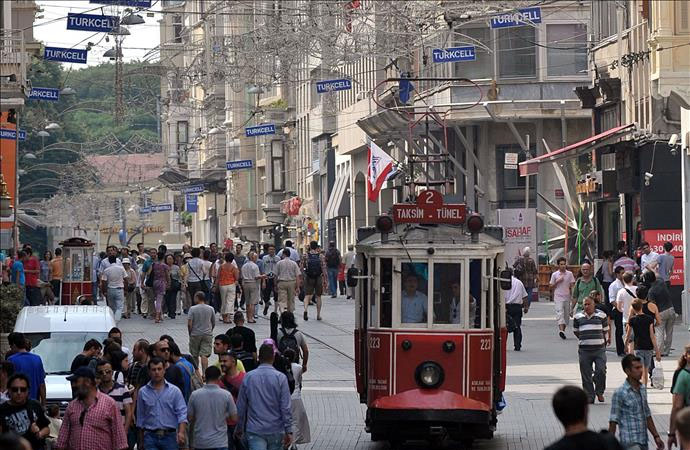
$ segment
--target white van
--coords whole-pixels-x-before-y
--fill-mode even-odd
[[[83,351],[84,344],[90,339],[95,339],[101,342],[107,338],[108,332],[117,325],[112,312],[108,306],[72,305],[68,306],[35,306],[22,308],[15,323],[14,331],[23,333],[32,345],[32,352],[41,357],[46,375],[46,404],[58,404],[63,412],[72,397],[71,384],[66,378],[70,373],[70,367],[75,356]]]

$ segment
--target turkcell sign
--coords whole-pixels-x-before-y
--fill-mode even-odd
[[[187,194],[186,197],[186,203],[185,210],[190,213],[194,212],[198,212],[198,196],[194,194]]]
[[[70,30],[89,31],[94,32],[109,32],[117,26],[118,18],[114,16],[98,15],[86,14],[68,13],[67,22],[67,29]]]
[[[191,185],[193,186],[189,186],[181,188],[181,192],[187,194],[200,193],[204,192],[206,186],[202,185]]]
[[[475,46],[468,46],[464,47],[459,47],[443,49],[432,49],[433,62],[438,63],[466,61],[472,61],[476,60]]]
[[[245,133],[246,137],[251,137],[265,135],[271,135],[276,133],[274,124],[265,124],[267,125],[262,125],[250,127],[245,128]]]
[[[90,0],[90,3],[95,4],[113,5],[146,8],[150,8],[152,1],[150,0]]]
[[[253,161],[251,160],[239,160],[235,161],[227,161],[226,164],[226,168],[228,171],[246,169],[251,169],[253,166]]]
[[[145,207],[139,208],[139,213],[142,214],[148,214],[152,212],[152,207],[150,206]]]
[[[60,90],[56,88],[51,88],[33,87],[30,92],[29,99],[41,100],[50,101],[59,101],[59,96]]]
[[[334,91],[351,90],[352,86],[351,80],[345,79],[339,79],[337,80],[328,80],[320,81],[316,83],[316,89],[318,94]]]
[[[16,140],[17,138],[17,131],[12,129],[0,129],[0,139],[12,140]],[[19,138],[20,141],[24,141],[26,138],[26,131],[24,130],[19,130],[18,134]]]
[[[151,207],[151,211],[162,212],[172,211],[172,204],[160,204],[158,205],[152,205]]]
[[[532,7],[530,8],[518,9],[517,11],[498,15],[491,18],[491,29],[521,26],[531,23],[542,23],[541,7]]]
[[[19,130],[18,135],[19,142],[20,141],[24,141],[26,138],[26,131],[24,130]]]
[[[45,47],[44,56],[44,60],[53,61],[86,64],[87,62],[87,50],[53,47]]]

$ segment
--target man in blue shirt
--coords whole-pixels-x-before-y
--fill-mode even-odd
[[[419,280],[417,274],[410,273],[405,276],[403,284],[403,291],[401,297],[401,323],[425,323],[427,318],[428,306],[428,297],[423,293],[418,291]]]
[[[28,344],[23,333],[13,332],[7,337],[13,354],[7,359],[14,364],[15,373],[24,373],[30,380],[29,386],[30,388],[29,395],[31,399],[37,400],[44,406],[46,397],[45,373],[42,361],[39,355],[28,352]]]
[[[15,260],[10,268],[10,272],[11,282],[17,284],[23,290],[25,286],[25,275],[23,261],[27,260],[27,254],[23,251],[19,251]]]
[[[245,424],[244,430],[238,426],[234,435],[240,440],[246,431],[249,450],[280,450],[290,447],[293,441],[292,426],[291,401],[287,377],[273,368],[274,356],[273,346],[265,344],[259,348],[259,367],[246,374],[243,381],[239,392],[237,405],[239,417],[238,424]]]
[[[165,363],[160,357],[153,357],[149,361],[147,366],[151,380],[139,390],[136,409],[137,414],[136,425],[139,430],[139,448],[172,450],[181,447],[185,448],[187,415],[187,408],[181,391],[174,385],[167,382],[164,377],[165,373]]]

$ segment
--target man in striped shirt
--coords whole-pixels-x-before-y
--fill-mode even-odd
[[[605,348],[609,344],[607,336],[609,328],[608,319],[605,313],[596,309],[594,300],[590,297],[586,297],[583,302],[583,310],[575,315],[573,323],[574,332],[579,340],[578,355],[583,389],[587,394],[590,403],[594,403],[595,392],[598,400],[603,403],[606,380],[606,357]],[[591,370],[594,364],[594,372]]]

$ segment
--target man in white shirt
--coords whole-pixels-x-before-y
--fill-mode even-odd
[[[286,241],[285,242],[285,247],[278,252],[278,256],[282,259],[284,250],[285,251],[289,251],[290,253],[290,259],[298,263],[301,261],[301,258],[298,251],[297,250],[293,248],[293,244],[292,241],[288,240]]]
[[[344,255],[343,259],[345,266],[345,271],[347,274],[347,270],[355,266],[356,258],[356,254],[354,250],[354,246],[351,244],[349,244],[347,250],[348,250]],[[354,297],[354,289],[356,288],[351,287],[347,287],[347,299],[350,299]]]
[[[113,255],[109,256],[110,265],[104,270],[101,276],[102,286],[102,291],[107,293],[106,297],[107,303],[115,315],[115,320],[119,321],[122,314],[124,299],[124,292],[125,280],[129,280],[128,275],[124,268],[121,264],[116,264],[116,257]]]
[[[265,277],[262,283],[262,289],[261,296],[264,303],[264,314],[265,316],[268,312],[271,300],[271,296],[273,296],[275,301],[276,294],[275,277],[277,264],[281,258],[275,254],[275,245],[269,245],[268,247],[267,254],[262,257],[262,267],[263,271],[262,273]]]
[[[644,271],[647,265],[653,260],[658,260],[659,254],[655,252],[651,251],[650,245],[646,242],[642,242],[640,246],[642,251],[640,266],[641,270]]]
[[[624,287],[623,276],[626,270],[621,266],[616,266],[614,269],[615,280],[609,285],[608,296],[611,307],[611,315],[615,324],[615,332],[616,348],[618,356],[625,356],[623,337],[624,329],[622,313],[617,309],[617,298],[618,292]]]
[[[523,283],[519,279],[512,275],[511,276],[511,290],[504,291],[507,319],[514,321],[513,339],[514,337],[514,351],[521,351],[522,340],[521,323],[523,312],[526,314],[529,308],[528,299],[528,295]]]
[[[419,285],[418,275],[414,273],[408,273],[403,280],[403,290],[401,296],[401,323],[405,324],[414,323],[426,323],[428,311],[428,298],[426,294],[417,290]]]
[[[617,292],[616,304],[617,308],[622,314],[622,320],[624,326],[627,322],[631,304],[636,297],[636,293],[637,287],[632,284],[634,277],[631,272],[625,272],[623,275],[623,280],[624,286]]]
[[[291,259],[291,252],[286,248],[282,255],[282,259],[276,264],[276,276],[278,299],[274,311],[279,312],[286,310],[294,313],[295,305],[294,298],[298,280],[301,278],[300,268],[295,261]]]
[[[249,252],[247,261],[246,261],[241,270],[241,275],[243,282],[242,287],[245,293],[245,300],[247,308],[247,317],[249,323],[254,323],[255,319],[256,319],[255,308],[259,301],[259,295],[262,277],[258,265],[256,264],[257,258],[256,252]]]
[[[562,339],[566,340],[565,330],[569,320],[569,314],[566,314],[572,297],[572,288],[575,282],[574,276],[572,272],[567,270],[567,261],[565,257],[561,257],[557,259],[558,270],[551,275],[549,286],[553,291],[557,325],[559,329],[559,335]]]

